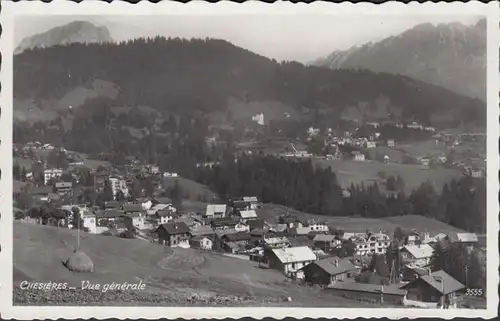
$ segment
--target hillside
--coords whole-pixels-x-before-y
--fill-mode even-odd
[[[262,208],[258,210],[258,215],[270,223],[276,223],[279,217],[288,213],[304,221],[311,220],[325,221],[330,226],[337,229],[341,229],[345,232],[356,233],[364,233],[368,228],[374,232],[385,231],[391,235],[393,234],[395,228],[399,227],[404,230],[409,231],[416,229],[422,232],[426,230],[433,236],[439,233],[463,232],[463,231],[447,224],[436,220],[418,215],[407,215],[383,218],[342,217],[338,217],[321,215],[317,215],[301,212],[284,206],[273,204],[265,204]]]
[[[153,39],[138,39],[118,44],[84,44],[76,43],[63,47],[39,48],[16,55],[14,59],[14,110],[18,108],[20,102],[29,102],[32,109],[40,108],[47,114],[52,113],[64,114],[61,108],[77,108],[83,105],[82,97],[94,98],[104,96],[113,100],[114,106],[149,106],[159,111],[173,113],[199,112],[207,114],[224,113],[229,109],[248,118],[248,114],[240,112],[241,108],[251,108],[251,113],[274,105],[273,117],[277,117],[285,111],[296,119],[304,115],[314,122],[327,118],[336,121],[341,118],[354,118],[360,121],[371,119],[416,120],[436,126],[456,127],[464,123],[476,123],[481,126],[485,123],[485,105],[480,101],[458,95],[448,90],[402,76],[361,70],[331,70],[289,62],[279,63],[235,46],[225,41],[212,39],[199,40],[168,39],[157,37]],[[107,88],[100,91],[96,86],[96,80]],[[259,105],[251,104],[260,101],[267,103]]]
[[[44,32],[28,37],[24,38],[15,50],[14,54],[19,54],[26,50],[40,47],[42,48],[60,45],[66,45],[72,43],[91,43],[112,42],[113,40],[108,29],[104,26],[100,26],[98,27],[87,21],[75,21],[65,25],[56,27]]]
[[[479,98],[485,101],[486,97],[486,20],[484,19],[473,26],[466,26],[459,23],[433,25],[429,24],[421,24],[397,36],[387,38],[379,42],[367,44],[344,51],[334,51],[327,57],[319,60],[314,64],[334,69],[365,68],[377,72],[385,72],[404,75],[432,84],[447,88],[461,94]]]
[[[136,305],[189,306],[212,305],[235,306],[288,306],[299,307],[303,306],[334,307],[375,307],[368,303],[357,302],[287,282],[284,275],[275,270],[261,269],[256,262],[232,258],[219,254],[196,251],[191,249],[175,249],[139,240],[131,240],[99,235],[83,234],[81,238],[81,248],[94,262],[94,273],[72,273],[61,264],[72,253],[76,237],[76,231],[60,228],[14,223],[14,304],[58,304],[73,305],[77,304],[96,305]],[[82,280],[103,284],[122,283],[138,283],[141,279],[146,285],[144,292],[135,291],[119,292],[111,290],[105,293],[79,290]],[[20,291],[17,285],[24,280],[38,281],[65,282],[78,289],[64,291],[62,297],[60,291],[39,292],[35,297],[32,291]],[[291,297],[293,302],[284,302],[285,297]]]

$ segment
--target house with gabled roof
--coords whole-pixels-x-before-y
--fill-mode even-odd
[[[305,246],[301,247],[294,247],[282,248],[266,250],[265,254],[269,267],[283,272],[286,276],[294,278],[303,278],[303,272],[299,270],[316,260],[316,256],[312,250],[308,247]]]
[[[329,285],[338,281],[343,281],[354,277],[357,273],[357,269],[348,259],[336,257],[330,257],[318,260],[302,268],[304,275],[304,280],[309,283],[323,285]]]
[[[226,216],[227,206],[226,204],[208,204],[206,208],[205,217],[210,218],[222,218]]]
[[[337,237],[333,235],[325,234],[316,234],[313,239],[315,249],[316,248],[321,249],[325,251],[328,251],[341,245],[342,244],[341,240]]]
[[[413,281],[400,288],[407,291],[406,299],[410,302],[407,303],[414,306],[433,308],[442,307],[444,302],[444,308],[456,308],[459,297],[459,292],[465,289],[465,286],[444,271],[440,270],[417,278]]]
[[[407,262],[411,263],[414,265],[423,267],[429,265],[431,258],[433,254],[434,250],[429,244],[421,244],[417,245],[407,245],[402,248],[400,252],[402,259]]]
[[[178,223],[168,223],[160,225],[155,232],[158,236],[159,243],[165,245],[172,247],[189,247],[189,238],[190,231],[188,227],[185,223],[182,222]]]
[[[257,212],[256,214],[255,210],[243,210],[238,212],[238,215],[241,219],[243,221],[258,219]]]
[[[128,215],[128,214],[137,213],[141,215],[143,215],[144,210],[141,204],[134,204],[131,203],[127,204],[123,204],[122,207],[123,212]]]

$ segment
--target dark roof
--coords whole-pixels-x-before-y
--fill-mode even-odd
[[[250,229],[256,229],[254,228],[261,229],[262,229],[264,225],[264,220],[260,219],[252,219],[247,221],[247,225],[249,225]]]
[[[408,289],[412,287],[418,283],[424,282],[426,283],[442,294],[447,294],[455,292],[465,288],[465,286],[458,281],[442,270],[434,272],[430,275],[426,275],[422,276],[414,281],[407,284],[402,288]]]
[[[158,228],[162,228],[170,235],[182,234],[189,233],[190,231],[187,225],[183,222],[179,222],[177,223],[169,223],[163,224]]]
[[[238,233],[227,234],[222,237],[229,239],[227,240],[234,242],[238,241],[249,240],[251,237],[249,233],[245,232],[236,232]]]
[[[218,226],[229,225],[235,225],[239,223],[239,220],[230,218],[216,218],[211,220],[211,224]]]
[[[260,236],[258,237],[265,235],[265,231],[263,229],[259,228],[255,228],[250,231],[250,235],[255,236]]]
[[[215,233],[213,229],[209,226],[198,226],[200,227],[192,228],[191,229],[191,235],[194,236],[199,236],[214,235]]]
[[[97,218],[117,218],[125,215],[124,212],[116,210],[100,210],[102,211],[97,211],[95,214]]]
[[[115,208],[120,206],[120,203],[117,201],[107,201],[106,203],[105,201],[104,207],[107,208]]]
[[[242,200],[236,200],[238,201],[234,201],[233,204],[232,203],[234,209],[243,209],[250,206],[250,203]]]
[[[313,247],[315,243],[306,236],[298,236],[292,237],[288,236],[288,238],[292,247],[304,246]]]
[[[36,194],[34,195],[48,194],[53,192],[53,188],[49,186],[44,186],[40,187],[31,187],[27,189],[28,194]]]
[[[355,266],[347,259],[343,259],[336,257],[329,257],[312,263],[318,266],[330,275],[336,275],[356,270]],[[304,270],[307,266],[303,268]]]
[[[122,207],[125,212],[139,212],[143,211],[142,206],[141,204],[124,204]]]

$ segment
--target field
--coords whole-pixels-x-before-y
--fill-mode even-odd
[[[320,166],[326,167],[331,166],[332,170],[337,174],[337,179],[343,188],[348,188],[352,183],[357,184],[369,184],[370,182],[385,183],[385,180],[379,177],[378,173],[383,172],[387,175],[397,175],[401,176],[405,183],[405,192],[409,193],[420,186],[423,182],[428,181],[432,183],[439,193],[444,184],[449,182],[453,179],[462,177],[460,171],[449,169],[431,169],[418,165],[414,165],[390,163],[386,164],[381,162],[371,161],[359,162],[353,161],[327,160],[315,159],[313,162]]]
[[[400,227],[404,230],[416,229],[422,232],[427,230],[431,236],[441,233],[459,232],[460,230],[442,222],[432,219],[417,215],[408,215],[378,219],[355,217],[335,217],[320,215],[316,215],[305,213],[284,207],[285,206],[270,204],[265,204],[258,212],[259,217],[271,223],[275,223],[279,216],[288,212],[302,220],[307,220],[314,219],[328,222],[329,225],[335,228],[341,229],[345,232],[361,233],[370,228],[374,232],[385,231],[391,235],[396,227]]]
[[[76,241],[76,232],[61,228],[25,224],[15,222],[14,227],[14,284],[15,304],[70,304],[112,305],[118,302],[131,305],[193,305],[216,304],[246,306],[258,306],[377,307],[370,304],[333,296],[318,289],[314,289],[292,283],[277,271],[259,268],[256,262],[227,257],[223,255],[187,249],[173,249],[144,241],[132,239],[122,239],[110,236],[82,234],[79,248],[92,259],[94,266],[94,273],[75,273],[68,270],[61,263],[72,254]],[[144,292],[113,292],[88,294],[92,292],[79,290],[81,282],[87,280],[95,284],[124,283],[137,283],[142,280],[146,285]],[[77,290],[68,290],[65,295],[58,291],[38,292],[19,290],[20,281],[37,281],[68,282],[69,286],[76,286]],[[286,297],[291,297],[292,301],[285,301]]]

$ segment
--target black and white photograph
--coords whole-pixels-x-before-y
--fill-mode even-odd
[[[77,6],[59,15],[54,4],[44,13],[13,3],[7,9],[11,43],[6,66],[12,65],[11,103],[3,106],[2,143],[12,136],[12,145],[1,147],[12,154],[12,162],[2,166],[2,186],[12,186],[12,205],[2,204],[2,229],[10,240],[8,263],[13,272],[2,276],[2,282],[10,282],[8,306],[35,316],[38,307],[109,307],[116,317],[127,317],[126,308],[175,307],[182,309],[207,307],[232,308],[264,308],[338,308],[361,316],[364,310],[394,309],[402,316],[451,315],[487,316],[498,303],[498,250],[489,245],[498,243],[498,183],[490,185],[498,173],[498,143],[488,135],[498,135],[498,89],[492,86],[488,68],[498,73],[498,38],[490,26],[498,26],[498,17],[490,14],[493,7],[479,3],[469,12],[416,4],[415,11],[400,9],[396,15],[382,5],[373,14],[352,10],[344,14],[301,13],[289,14],[266,13],[266,6],[251,14],[224,14],[222,4],[208,14],[171,14],[166,8],[143,14],[114,13],[105,5],[101,14]],[[84,317],[97,316],[88,308]]]

